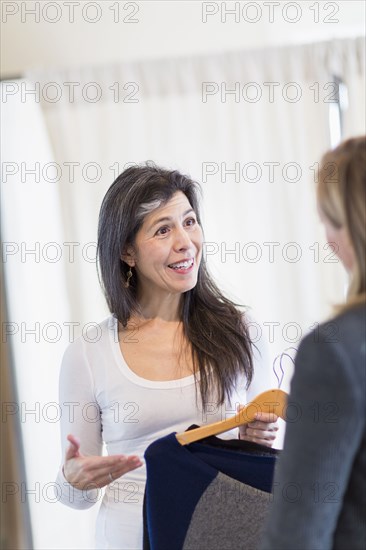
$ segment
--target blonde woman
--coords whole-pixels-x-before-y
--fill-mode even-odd
[[[296,359],[295,373],[292,381],[290,400],[298,407],[298,420],[288,425],[284,447],[274,484],[274,500],[262,544],[264,550],[366,549],[366,386],[365,382],[366,360],[366,304],[366,138],[361,137],[347,140],[324,156],[321,164],[317,191],[318,207],[326,232],[328,241],[335,244],[338,256],[349,273],[350,279],[347,303],[338,309],[334,318],[306,337],[301,344]]]

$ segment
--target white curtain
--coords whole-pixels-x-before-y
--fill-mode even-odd
[[[34,388],[34,398],[43,403],[57,399],[57,379],[61,349],[70,339],[70,323],[75,323],[75,337],[88,324],[102,319],[108,314],[98,284],[94,259],[98,211],[105,191],[126,164],[152,160],[161,165],[188,173],[202,184],[206,254],[209,266],[220,287],[233,299],[252,308],[255,335],[269,341],[271,360],[288,347],[296,347],[301,336],[331,312],[331,304],[344,298],[346,278],[331,249],[325,247],[324,236],[317,217],[314,197],[316,164],[330,145],[329,105],[336,100],[333,77],[340,78],[348,88],[348,108],[344,115],[345,136],[364,133],[364,87],[363,39],[349,39],[303,46],[166,61],[155,61],[30,74],[23,91],[33,89],[41,94],[41,106],[51,150],[38,111],[32,134],[24,137],[23,120],[12,130],[14,139],[3,160],[19,162],[26,148],[28,162],[40,162],[40,183],[34,183],[30,174],[22,184],[20,172],[8,176],[4,188],[4,207],[13,211],[4,223],[3,239],[9,242],[27,242],[30,247],[36,240],[48,259],[34,266],[30,260],[24,263],[16,252],[9,254],[6,270],[11,318],[15,322],[57,322],[61,328],[61,338],[55,345],[42,339],[37,346],[11,336],[19,355],[17,363],[18,382],[24,401],[30,400],[29,388]],[[44,500],[33,507],[35,548],[91,548],[93,537],[93,512],[80,514]],[[53,480],[60,459],[57,423],[44,422],[36,426],[31,418],[24,427],[24,434],[33,434],[26,444],[29,466],[29,484],[41,479],[43,483]],[[35,113],[40,109],[33,96],[27,94],[23,109]],[[21,101],[21,89],[4,105],[9,112]],[[44,144],[33,137],[38,123]],[[287,389],[292,370],[288,368],[283,388]],[[53,262],[48,258],[57,253],[60,260]],[[80,528],[81,514],[88,528]],[[44,527],[45,512],[50,519]],[[14,157],[14,150],[20,148],[19,156]]]

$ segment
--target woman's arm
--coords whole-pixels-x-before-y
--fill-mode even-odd
[[[329,343],[326,338],[327,334],[321,332],[318,341],[314,340],[315,333],[310,334],[301,344],[296,358],[295,369],[287,411],[288,419],[284,448],[276,471],[270,515],[262,546],[265,550],[326,550],[332,548],[333,538],[354,459],[360,444],[364,427],[364,397],[349,357],[340,343]]]
[[[69,444],[67,438],[68,434],[73,434],[81,441],[81,450],[83,454],[100,456],[102,452],[102,444],[100,414],[95,400],[93,382],[89,366],[84,352],[83,341],[79,338],[69,345],[65,352],[61,366],[59,385],[59,401],[62,413],[61,420],[61,444],[63,460],[57,478],[57,489],[60,494],[60,502],[74,508],[85,509],[90,507],[99,499],[99,492],[97,488],[87,490],[79,489],[70,484],[65,476],[64,467],[65,458]],[[88,421],[92,416],[96,418],[94,422]]]
[[[127,457],[123,455],[102,456],[102,430],[99,406],[96,400],[95,395],[93,378],[85,352],[83,340],[80,338],[70,345],[65,352],[61,367],[60,380],[61,434],[62,449],[64,460],[59,472],[57,480],[57,490],[61,502],[73,508],[84,509],[91,507],[99,498],[99,489],[130,470],[142,465],[138,457]]]

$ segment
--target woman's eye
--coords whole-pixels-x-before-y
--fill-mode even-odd
[[[186,220],[185,224],[189,226],[194,226],[197,222],[195,218],[190,218]]]
[[[166,226],[164,226],[162,227],[157,230],[156,235],[166,235],[169,230],[170,229]]]

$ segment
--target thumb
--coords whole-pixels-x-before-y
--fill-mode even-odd
[[[67,439],[70,443],[69,447],[67,448],[66,453],[65,459],[68,460],[74,458],[76,458],[82,456],[79,450],[80,448],[80,440],[76,437],[71,434],[67,435]]]

